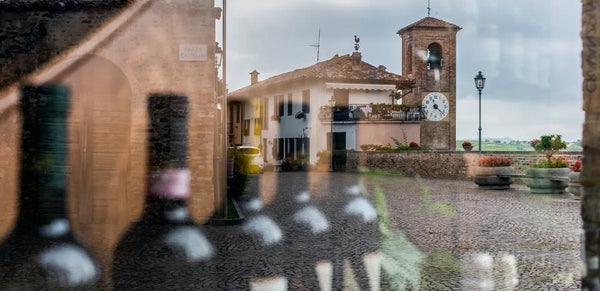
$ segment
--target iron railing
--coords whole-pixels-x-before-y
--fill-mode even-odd
[[[425,118],[422,111],[422,106],[418,105],[403,105],[381,104],[350,104],[343,106],[336,106],[332,107],[328,106],[321,106],[319,113],[319,118],[321,122],[342,121],[419,121]]]

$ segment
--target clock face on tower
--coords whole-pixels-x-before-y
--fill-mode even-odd
[[[448,100],[444,94],[437,92],[433,92],[426,95],[422,102],[423,108],[423,112],[426,118],[431,121],[439,121],[445,118],[449,111],[449,104]]]

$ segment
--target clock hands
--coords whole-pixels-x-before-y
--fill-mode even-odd
[[[444,113],[439,107],[436,103],[435,105],[435,101],[433,101],[433,108],[436,109],[441,112],[443,116]]]

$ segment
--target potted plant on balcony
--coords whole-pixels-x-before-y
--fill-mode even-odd
[[[567,190],[578,198],[581,196],[581,191],[582,187],[580,181],[580,173],[582,166],[582,162],[577,160],[571,168],[570,167],[571,171],[569,174],[569,180],[570,182],[568,187]]]
[[[466,141],[462,143],[462,146],[465,151],[469,152],[471,151],[473,147],[471,143],[472,142]]]
[[[529,144],[532,144],[536,151],[544,152],[546,159],[540,159],[536,162],[531,164],[531,168],[527,170],[526,174],[528,178],[526,184],[530,189],[531,193],[542,194],[556,194],[563,193],[569,182],[569,174],[571,170],[568,167],[569,164],[561,157],[557,158],[552,156],[558,151],[567,147],[565,142],[561,141],[561,135],[553,135],[548,135],[542,136],[540,140],[534,140]]]
[[[512,166],[512,161],[506,157],[496,156],[489,157],[482,157],[477,162],[476,176],[474,178],[474,182],[479,185],[479,187],[484,189],[503,190],[509,189],[511,184],[514,183],[514,169]]]

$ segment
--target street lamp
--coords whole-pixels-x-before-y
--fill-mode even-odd
[[[481,123],[481,91],[483,90],[485,83],[486,78],[483,76],[481,71],[479,71],[477,75],[474,78],[476,89],[478,90],[479,94],[479,129],[478,127],[479,133],[479,141],[478,146],[479,154],[481,154],[481,130],[482,132]]]
[[[215,45],[215,69],[218,70],[221,66],[223,58],[223,51],[218,42],[216,42]]]

